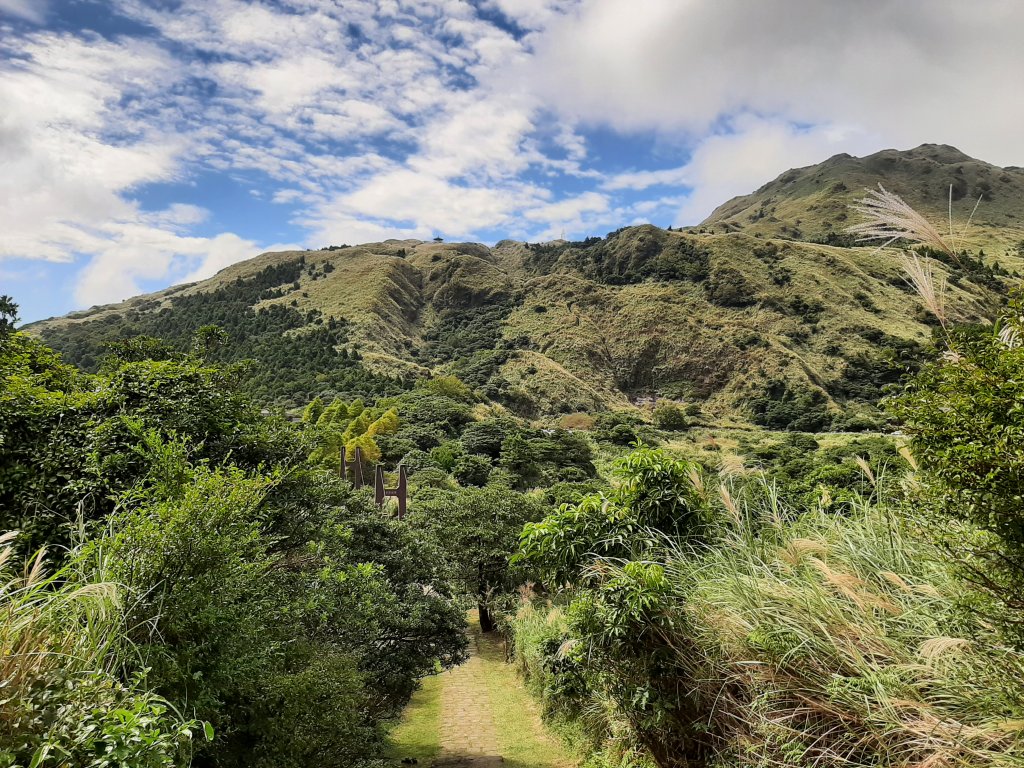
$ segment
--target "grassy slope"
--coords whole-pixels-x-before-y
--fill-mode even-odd
[[[841,233],[856,217],[848,207],[880,182],[946,229],[948,225],[949,187],[954,186],[953,220],[962,224],[969,216],[979,196],[983,198],[969,232],[969,245],[999,259],[1009,268],[1024,272],[1024,255],[1018,249],[1024,237],[1024,168],[1001,168],[972,158],[947,145],[926,144],[908,151],[885,150],[860,159],[842,153],[814,166],[789,170],[751,194],[726,201],[700,226],[705,229],[739,231],[769,237],[793,237],[797,229],[803,239],[817,239],[832,233]]]

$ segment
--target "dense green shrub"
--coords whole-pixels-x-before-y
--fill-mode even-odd
[[[742,273],[730,267],[721,267],[712,271],[705,285],[708,300],[717,305],[728,308],[743,308],[756,303],[757,299],[756,293]]]
[[[148,691],[146,677],[131,646],[124,639],[126,627],[124,608],[135,596],[107,578],[104,557],[94,558],[75,549],[55,572],[49,574],[42,550],[19,574],[11,534],[0,535],[0,709],[0,766],[18,766],[104,768],[113,764],[143,768],[170,768],[188,762],[193,738],[203,733],[200,722],[184,720],[165,700]]]
[[[1024,489],[1024,419],[1020,410],[1024,397],[1024,348],[1018,345],[1022,327],[1012,318],[987,333],[953,333],[947,355],[926,366],[909,384],[905,393],[889,402],[890,408],[912,440],[912,451],[931,481],[925,485],[918,501],[935,513],[941,536],[960,561],[969,578],[997,596],[1010,612],[1004,619],[1013,628],[1019,627],[1019,614],[1024,606],[1024,519],[1019,511]],[[979,529],[973,535],[964,530],[965,524]]]
[[[573,722],[584,735],[582,743],[607,763],[636,765],[646,758],[661,768],[701,765],[915,766],[944,753],[962,755],[965,765],[1001,767],[1024,759],[1024,737],[1010,721],[1024,713],[1024,656],[1006,646],[990,625],[961,608],[955,596],[964,589],[939,551],[921,535],[921,517],[853,498],[845,516],[817,507],[789,511],[769,485],[723,488],[717,495],[705,492],[705,481],[696,475],[688,492],[700,513],[695,520],[720,520],[709,543],[705,527],[668,533],[642,526],[643,518],[613,504],[580,503],[525,529],[522,554],[542,570],[557,607],[525,606],[511,622],[516,657],[553,720]],[[643,485],[656,496],[676,497],[682,480],[649,474]]]
[[[193,358],[123,363],[101,376],[88,376],[63,363],[51,350],[22,334],[13,334],[0,347],[0,528],[23,530],[23,546],[34,549],[43,544],[68,544],[80,521],[99,522],[112,510],[115,497],[147,478],[149,463],[142,448],[146,431],[155,429],[165,436],[173,435],[192,444],[193,457],[218,462],[227,459],[242,467],[290,461],[303,452],[302,438],[282,421],[260,413],[259,407],[240,394],[237,370],[209,365]]]
[[[445,587],[428,551],[416,545],[403,525],[382,519],[363,495],[352,495],[341,482],[310,472],[300,479],[245,473],[241,470],[183,466],[181,453],[170,451],[161,456],[163,475],[171,478],[114,518],[115,538],[104,545],[113,575],[140,597],[133,602],[128,622],[140,653],[151,670],[150,681],[160,693],[215,724],[218,739],[196,757],[199,765],[303,765],[304,756],[319,755],[320,765],[352,766],[353,755],[369,758],[381,744],[381,721],[395,716],[409,699],[420,676],[460,661],[464,643],[462,611],[444,597]],[[322,705],[328,695],[353,703],[342,711]]]
[[[169,359],[172,349],[177,356],[199,351],[211,362],[221,364],[251,360],[256,362],[240,371],[240,381],[245,391],[266,403],[278,401],[286,407],[301,406],[317,395],[376,396],[395,394],[407,388],[401,380],[369,373],[359,362],[359,355],[349,349],[347,322],[341,318],[323,318],[318,311],[304,314],[294,307],[276,304],[254,308],[262,300],[288,295],[305,267],[303,258],[265,268],[250,278],[239,278],[212,291],[171,296],[170,307],[150,312],[141,307],[43,331],[44,341],[65,355],[70,362],[95,372],[108,350],[127,361],[140,362],[152,353],[158,359]],[[217,343],[196,345],[205,336],[209,342],[212,327],[225,335]],[[157,347],[145,340],[132,341],[139,336],[162,340]]]
[[[653,412],[653,418],[655,425],[661,429],[675,431],[686,429],[689,423],[686,413],[680,406],[670,401],[663,401],[658,403]]]
[[[826,397],[820,390],[794,383],[777,380],[766,382],[765,389],[747,400],[755,424],[775,429],[811,432],[824,431],[832,421]]]

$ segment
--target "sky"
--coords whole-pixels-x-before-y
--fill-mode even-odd
[[[996,165],[1024,165],[1024,44],[1024,2],[1014,0],[274,0],[0,0],[0,294],[13,295],[26,322],[202,278],[260,252],[409,238],[477,241],[579,239],[640,222],[677,226],[698,223],[727,198],[750,192],[787,169],[816,163],[842,151],[857,155],[943,142]]]

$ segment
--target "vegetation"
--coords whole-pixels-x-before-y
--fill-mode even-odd
[[[903,199],[882,189],[860,202],[867,221],[845,234],[898,244],[896,260],[836,238],[831,246],[797,241],[815,221],[785,223],[785,239],[630,228],[576,243],[346,247],[232,268],[210,281],[42,327],[44,336],[69,346],[72,362],[14,326],[18,307],[0,297],[0,531],[0,606],[0,766],[373,766],[386,756],[430,760],[438,756],[439,693],[452,679],[421,681],[467,658],[466,607],[476,607],[475,659],[458,673],[490,691],[508,683],[498,634],[548,720],[596,768],[787,766],[946,768],[1024,765],[1024,530],[1020,518],[1024,308],[1016,297],[1000,310],[1006,268],[951,242]],[[557,765],[562,756],[544,740],[519,743],[527,705],[518,690],[484,697],[497,720],[484,737],[514,762]],[[757,194],[758,206],[718,211],[716,220],[761,234],[788,210],[778,187],[815,186],[814,199],[846,196],[820,167],[816,180],[796,171]],[[401,521],[338,473],[357,448],[371,471],[411,470],[409,513]],[[413,701],[389,748],[386,732]],[[994,327],[977,322],[995,310],[1004,316]],[[903,434],[867,434],[889,424]]]
[[[940,249],[927,257],[949,284],[948,307],[962,321],[979,321],[998,312],[1011,274],[1024,268],[1018,249],[1024,233],[1011,208],[1024,192],[1021,173],[987,166],[949,148],[929,147],[861,159],[842,157],[788,175],[751,196],[724,205],[701,231],[671,231],[645,224],[578,241],[530,244],[375,243],[341,249],[265,255],[231,267],[207,281],[40,323],[29,328],[76,365],[96,372],[107,354],[141,335],[166,341],[165,359],[190,352],[199,329],[218,326],[228,337],[211,339],[202,356],[216,364],[255,361],[238,375],[246,391],[264,405],[294,413],[315,398],[371,401],[407,391],[421,378],[454,373],[481,399],[501,404],[523,418],[553,420],[568,413],[625,410],[640,397],[692,402],[717,419],[758,419],[759,424],[806,430],[796,409],[807,399],[807,421],[817,428],[877,429],[884,422],[874,410],[886,386],[896,385],[926,359],[935,319],[911,311],[919,301],[895,260],[885,260],[845,229],[852,199],[879,181],[908,193],[910,202],[946,213],[949,181],[964,178],[972,189],[985,183],[997,198],[985,202],[976,240],[957,244],[955,257]],[[791,413],[759,415],[758,396],[771,386],[792,394]]]
[[[14,740],[2,743],[11,764],[28,764],[36,757],[85,765],[116,748],[128,765],[178,765],[197,722],[173,715],[177,711],[207,723],[214,740],[196,745],[195,765],[357,765],[380,753],[385,723],[399,713],[424,675],[460,662],[465,644],[463,614],[449,591],[441,563],[405,523],[381,516],[365,495],[306,460],[316,437],[264,413],[241,393],[235,373],[188,355],[176,360],[111,360],[97,376],[80,372],[28,337],[15,332],[0,347],[2,526],[23,529],[17,552],[85,540],[47,580],[36,565],[22,582],[7,574],[0,635],[15,654],[3,670],[15,696],[2,706]]]
[[[180,359],[190,352],[199,351],[208,362],[223,364],[251,361],[237,373],[247,392],[264,402],[293,407],[317,396],[370,396],[396,393],[405,388],[399,376],[385,377],[372,374],[361,365],[359,352],[349,342],[348,322],[343,318],[325,316],[318,310],[301,311],[289,303],[272,303],[297,293],[306,263],[303,257],[269,266],[247,277],[239,277],[210,291],[173,294],[165,304],[154,299],[122,312],[111,313],[98,320],[73,324],[43,331],[42,338],[62,353],[67,361],[89,371],[97,371],[109,351],[122,360],[131,360],[133,351],[157,338],[166,342],[156,357],[152,348],[142,350],[142,359]]]

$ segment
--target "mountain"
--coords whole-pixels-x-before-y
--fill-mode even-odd
[[[1024,209],[1024,170],[994,168],[946,147],[927,145],[908,152],[887,151],[861,159],[840,155],[812,167],[787,172],[753,194],[724,203],[702,226],[679,232],[642,224],[578,242],[476,244],[396,240],[316,251],[267,253],[234,265],[207,280],[41,322],[27,327],[74,362],[95,369],[109,343],[139,334],[160,337],[181,349],[200,325],[215,324],[227,329],[230,341],[215,353],[225,360],[255,359],[248,375],[254,391],[269,402],[293,409],[319,394],[390,394],[431,373],[455,373],[481,394],[528,417],[543,418],[571,412],[630,408],[659,397],[695,403],[711,416],[800,429],[863,428],[878,424],[873,405],[883,385],[894,382],[923,356],[933,328],[895,260],[871,247],[853,247],[841,229],[854,219],[848,205],[879,181],[942,221],[946,215],[940,192],[950,177],[967,185],[958,205],[986,183],[990,200],[978,208],[976,231],[986,244],[986,256],[942,265],[950,280],[948,302],[964,321],[989,317],[1007,292],[1006,270],[1024,266],[1015,244],[1024,239],[1013,210]]]
[[[817,165],[789,170],[751,194],[734,198],[721,205],[697,229],[842,244],[851,242],[845,231],[857,214],[849,207],[880,183],[936,223],[941,231],[948,231],[951,199],[955,234],[959,233],[981,197],[968,233],[967,246],[999,258],[1007,267],[1024,269],[1024,168],[1012,167],[1002,168],[974,159],[948,145],[926,144],[907,151],[885,150],[860,159],[840,153]]]

